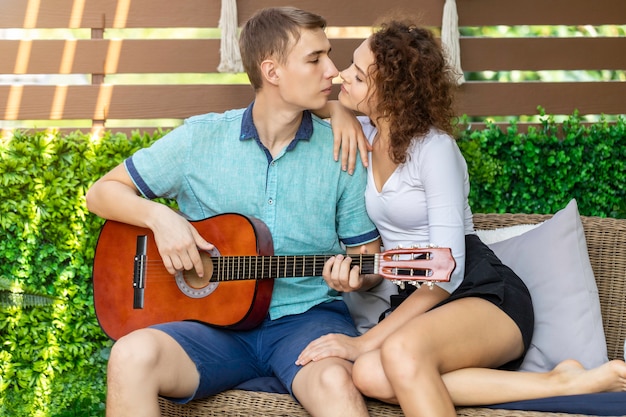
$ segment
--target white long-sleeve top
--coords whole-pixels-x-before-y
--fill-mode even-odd
[[[398,166],[378,193],[372,171],[377,168],[370,163],[366,193],[366,202],[368,214],[379,230],[384,246],[387,250],[403,246],[435,244],[440,247],[450,247],[456,263],[456,267],[449,282],[437,283],[441,288],[451,293],[461,284],[465,270],[465,235],[474,233],[473,219],[468,200],[470,185],[466,162],[453,138],[445,133],[432,129],[425,137],[415,139],[409,148],[409,154],[406,162]],[[364,132],[371,144],[377,130],[369,123],[369,119],[360,117]]]

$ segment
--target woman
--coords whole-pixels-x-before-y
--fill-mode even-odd
[[[533,328],[532,303],[526,286],[474,233],[471,209],[468,204],[469,182],[466,164],[452,136],[454,75],[445,63],[443,52],[431,33],[410,23],[393,21],[385,24],[355,50],[352,65],[340,74],[343,80],[338,102],[345,108],[366,115],[360,121],[371,146],[366,197],[368,213],[377,226],[387,249],[415,244],[432,244],[451,248],[457,265],[450,282],[420,287],[384,320],[362,336],[352,338],[340,335],[327,335],[311,343],[300,355],[298,363],[303,364],[330,356],[354,360],[353,379],[364,395],[400,405],[406,416],[456,416],[454,405],[480,405],[568,394],[626,390],[626,363],[613,361],[587,372],[577,361],[565,361],[548,373],[508,372],[519,367],[529,346]],[[360,274],[358,268],[351,266],[349,257],[336,256],[325,264],[324,275],[330,279]],[[345,117],[348,113],[333,102],[331,112],[335,130],[350,123]]]

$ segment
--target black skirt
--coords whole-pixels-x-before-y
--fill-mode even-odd
[[[533,333],[534,323],[534,313],[530,293],[521,278],[507,266],[503,264],[490,248],[480,240],[478,235],[466,235],[466,253],[465,276],[460,286],[445,300],[437,304],[435,308],[461,298],[470,297],[478,297],[486,300],[497,306],[515,322],[521,331],[524,345],[524,353],[520,358],[503,365],[499,369],[515,370],[519,368],[530,345]]]

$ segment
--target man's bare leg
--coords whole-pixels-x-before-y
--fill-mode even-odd
[[[307,411],[314,417],[368,417],[368,413],[364,398],[354,385],[352,379],[352,363],[338,358],[328,358],[316,362],[312,362],[303,367],[295,376],[292,386],[294,395]]]
[[[106,417],[154,417],[160,415],[158,400],[159,394],[174,397],[188,397],[194,393],[199,383],[199,375],[195,365],[180,346],[168,335],[160,331],[152,329],[144,329],[132,333],[122,338],[116,342],[112,350],[108,365]]]

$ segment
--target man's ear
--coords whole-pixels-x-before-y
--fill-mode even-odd
[[[278,84],[279,78],[279,74],[278,67],[275,61],[269,59],[263,61],[260,66],[262,75],[268,83],[275,85]]]

